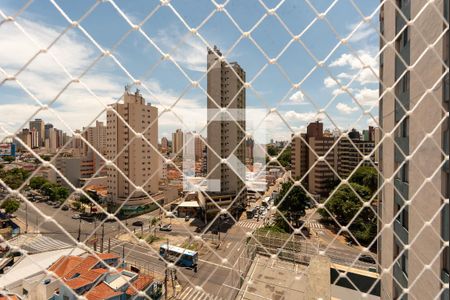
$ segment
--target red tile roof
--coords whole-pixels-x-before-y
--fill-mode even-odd
[[[68,286],[74,290],[78,289],[79,288],[87,285],[93,282],[88,280],[87,280],[81,277],[79,277],[69,280],[64,280],[64,281]]]
[[[19,298],[15,295],[0,295],[0,300],[19,300]]]
[[[112,253],[99,253],[98,258],[92,255],[86,257],[70,256],[63,257],[54,263],[49,269],[55,273],[60,278],[71,288],[74,290],[78,289],[89,284],[94,284],[98,282],[102,275],[109,272],[108,268],[101,266],[94,269],[100,260],[116,259],[120,257]],[[85,295],[88,300],[101,300],[124,294],[123,292],[113,290],[110,286],[103,282],[100,282],[89,290]],[[136,295],[138,291],[145,290],[153,282],[154,278],[151,276],[139,274],[134,282],[130,283],[126,291],[126,294],[131,295]],[[117,268],[117,273],[123,272],[123,268]],[[10,300],[8,299],[0,299],[1,300]],[[17,299],[9,299],[13,300]]]
[[[80,264],[83,260],[83,258],[78,256],[64,256],[59,259],[51,266],[50,265],[49,271],[53,271],[59,278],[62,278],[75,267]]]
[[[115,291],[105,283],[102,282],[96,286],[86,293],[85,297],[89,300],[93,300],[108,299],[112,297],[117,296],[122,294],[123,293],[119,291]]]
[[[155,279],[151,276],[140,274],[136,280],[134,282],[130,283],[130,285],[126,291],[127,294],[129,295],[133,295],[137,294],[137,291],[141,291],[145,290],[153,281]]]

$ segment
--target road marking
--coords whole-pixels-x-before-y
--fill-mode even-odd
[[[253,229],[253,230],[259,228],[263,226],[263,224],[258,222],[250,221],[239,221],[237,224],[238,226],[246,228]]]
[[[183,300],[210,300],[214,299],[218,300],[222,300],[222,298],[217,295],[213,295],[205,292],[202,290],[198,290],[194,288],[191,286],[186,286],[186,288],[182,291],[180,295],[176,296],[176,299]]]

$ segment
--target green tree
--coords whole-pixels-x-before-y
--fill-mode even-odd
[[[6,171],[4,171],[0,172],[0,177],[10,188],[15,189],[19,188],[24,182],[28,177],[30,173],[26,170],[21,168],[13,168],[13,169]]]
[[[291,149],[292,148],[288,147],[279,155],[278,160],[283,167],[285,167],[290,166],[291,162]]]
[[[32,178],[31,179],[29,183],[30,187],[34,189],[41,189],[41,188],[44,184],[48,182],[46,179],[40,176],[36,176]]]
[[[349,181],[360,185],[367,186],[371,192],[372,195],[377,189],[378,187],[378,174],[377,170],[373,167],[367,166],[360,166],[354,173],[351,177]]]
[[[272,156],[273,157],[277,155],[278,154],[278,150],[275,146],[271,145],[268,145],[267,147],[267,151],[268,155]]]
[[[93,208],[94,204],[88,197],[86,197],[83,193],[80,197],[79,201],[83,204],[87,205],[90,207],[90,211],[92,211],[92,206]],[[87,190],[86,192],[92,200],[96,203],[98,203],[100,199],[100,198],[96,191],[91,190]]]
[[[6,162],[10,163],[14,161],[15,161],[15,157],[13,156],[3,156],[2,159]]]
[[[369,244],[376,235],[377,226],[376,217],[372,209],[366,207],[362,209],[363,205],[361,199],[365,202],[370,201],[372,193],[368,187],[353,182],[349,184],[341,185],[337,191],[333,195],[325,204],[327,211],[323,209],[318,212],[326,219],[331,219],[328,212],[343,226],[349,226],[349,230],[358,241],[363,244]]]
[[[275,200],[275,205],[277,205],[279,210],[288,221],[295,223],[299,220],[299,218],[305,214],[305,210],[309,205],[309,199],[302,187],[298,186],[293,186],[293,183],[289,181],[282,184],[282,187],[279,195]],[[279,218],[276,218],[276,224],[281,228],[285,229],[290,227],[286,227],[286,222],[280,215]]]
[[[69,189],[65,187],[61,186],[55,186],[53,189],[53,193],[56,201],[64,202],[67,198],[69,195]]]
[[[47,182],[43,184],[40,189],[43,195],[47,196],[51,199],[49,200],[55,200],[54,188],[57,186],[55,184],[50,182]]]
[[[3,209],[4,209],[7,214],[11,214],[17,211],[20,206],[20,202],[16,199],[12,198],[8,198],[3,201],[0,207]]]

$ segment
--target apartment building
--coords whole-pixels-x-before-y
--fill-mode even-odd
[[[173,134],[172,132],[172,154],[175,155],[181,156],[182,155],[182,151],[184,138],[183,132],[181,129],[177,129]]]
[[[449,78],[448,74],[449,52],[449,32],[448,28],[449,0],[424,1],[390,0],[384,2],[380,12],[381,52],[380,61],[380,92],[379,119],[382,131],[385,135],[380,152],[380,167],[384,184],[379,203],[380,227],[381,235],[378,245],[381,268],[388,271],[381,274],[381,299],[449,299],[448,291],[443,284],[449,284],[449,274],[450,268],[448,243],[449,231],[449,211],[447,202],[449,197],[449,167],[444,155],[449,153],[449,124],[448,120],[449,98]]]
[[[84,144],[84,153],[86,154],[89,152],[93,151],[93,149],[97,150],[100,154],[105,155],[107,147],[106,138],[106,133],[107,129],[105,124],[100,121],[96,121],[95,126],[88,127],[83,129],[83,136],[90,145]]]
[[[242,207],[246,201],[245,180],[245,132],[246,124],[245,120],[246,94],[243,85],[246,79],[245,72],[237,62],[229,63],[221,59],[222,53],[215,46],[213,50],[208,48],[207,61],[207,86],[208,98],[207,102],[208,114],[207,139],[207,169],[208,193],[216,198],[215,202],[220,205],[224,202],[223,207],[232,207],[232,210]],[[215,205],[206,211],[210,213],[219,210]],[[224,108],[227,108],[226,113],[216,114]],[[229,195],[235,200],[229,202]],[[223,163],[222,159],[227,159],[227,163]]]
[[[150,104],[147,104],[137,89],[135,93],[130,93],[127,87],[123,96],[123,103],[118,103],[111,105],[116,113],[112,111],[108,111],[107,116],[107,132],[106,137],[107,151],[107,159],[114,159],[115,168],[112,166],[107,168],[108,183],[108,196],[110,201],[115,204],[119,205],[126,201],[127,208],[136,208],[140,206],[150,205],[152,201],[146,194],[153,194],[158,192],[158,184],[159,180],[158,171],[160,160],[157,150],[158,144],[158,109]],[[132,184],[142,187],[144,191],[136,191]],[[130,129],[146,138],[136,137]],[[122,176],[118,169],[127,177]]]
[[[36,119],[29,122],[29,129],[32,130],[34,129],[37,133],[37,137],[36,146],[37,144],[39,148],[40,147],[44,146],[45,138],[45,122],[41,119]]]
[[[339,140],[338,145],[338,173],[341,178],[347,178],[359,166],[375,166],[376,162],[374,149],[375,145],[375,129],[372,127],[364,131],[362,136],[358,131],[354,129],[347,134],[347,136]],[[364,159],[365,156],[369,156],[370,161]],[[369,132],[373,132],[373,134],[369,134]]]
[[[292,141],[291,160],[292,169],[291,173],[294,178],[301,179],[311,194],[320,197],[325,197],[329,194],[332,184],[336,179],[336,174],[338,165],[337,160],[338,157],[337,152],[338,148],[335,144],[335,139],[332,135],[324,134],[323,123],[316,121],[308,125],[306,134],[302,134],[293,137]],[[324,160],[319,160],[319,157],[324,157]]]
[[[167,153],[168,151],[169,146],[169,142],[167,138],[165,137],[164,136],[161,140],[161,152],[163,153]]]

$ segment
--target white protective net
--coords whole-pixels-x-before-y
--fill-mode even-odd
[[[40,299],[109,298],[191,299],[449,299],[449,128],[449,0],[396,0],[374,1],[336,0],[254,0],[68,1],[7,1],[0,2],[0,244],[0,298]]]

